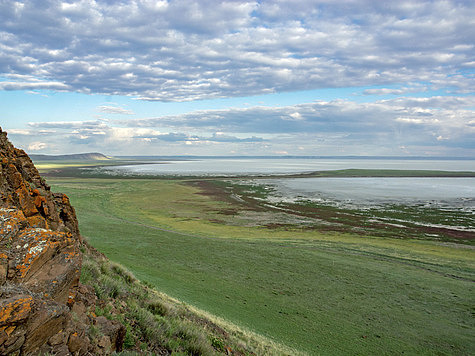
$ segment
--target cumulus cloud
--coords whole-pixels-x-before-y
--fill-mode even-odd
[[[279,0],[259,1],[255,0],[229,1],[165,0],[161,1],[135,0],[120,2],[101,0],[80,0],[71,2],[22,0],[17,2],[5,1],[0,3],[0,71],[7,80],[0,83],[0,90],[20,90],[45,89],[133,96],[143,100],[182,101],[334,87],[387,85],[410,82],[423,82],[430,86],[466,93],[473,90],[474,47],[473,42],[475,7],[471,2],[434,0],[417,1],[403,0],[397,2],[302,0],[289,2]]]
[[[58,82],[54,82],[40,81],[35,80],[30,82],[14,82],[8,81],[0,82],[0,90],[12,91],[15,90],[21,90],[40,89],[55,90],[59,91],[68,89],[70,87],[63,83]]]
[[[18,145],[32,151],[41,151],[47,153],[82,152],[87,151],[98,151],[113,154],[180,154],[180,146],[189,145],[200,148],[212,147],[214,149],[217,145],[223,149],[230,147],[237,149],[239,145],[244,148],[248,145],[259,144],[267,140],[255,135],[231,135],[221,132],[213,132],[207,133],[197,129],[191,129],[187,132],[174,130],[161,131],[154,127],[128,127],[121,125],[118,120],[111,122],[104,120],[97,120],[93,121],[59,122],[35,122],[29,123],[29,129],[13,129],[8,132]],[[44,139],[56,143],[53,145],[40,145],[37,141],[38,135],[42,135]],[[211,148],[206,154],[212,154]],[[62,147],[61,151],[57,151],[59,147]]]
[[[31,151],[38,151],[43,150],[48,147],[48,144],[43,142],[34,142],[28,145],[28,150]]]
[[[36,128],[44,130],[45,129],[75,129],[79,128],[84,129],[98,129],[107,127],[106,122],[108,120],[93,120],[89,121],[67,121],[45,122],[31,122],[27,125],[32,128]]]
[[[427,88],[420,86],[415,86],[413,87],[391,88],[379,88],[367,89],[362,92],[363,95],[401,95],[405,94],[410,93],[422,92],[427,90]]]
[[[131,110],[128,110],[121,107],[115,106],[105,105],[103,105],[98,107],[98,110],[101,112],[113,114],[132,115],[135,113]]]
[[[227,135],[223,133],[214,133],[211,137],[205,138],[205,140],[217,142],[262,142],[266,140],[262,138],[254,136],[251,137],[241,138],[235,136]]]
[[[24,147],[38,142],[38,134],[42,135],[41,142],[54,142],[59,147],[69,147],[70,152],[98,151],[114,155],[149,154],[155,155],[180,154],[230,154],[234,153],[256,155],[274,154],[278,151],[286,151],[290,154],[322,155],[327,154],[398,155],[402,154],[415,155],[433,154],[446,155],[469,155],[475,147],[475,116],[473,110],[475,97],[461,96],[455,97],[442,96],[429,98],[421,97],[401,97],[367,103],[345,100],[319,101],[279,107],[261,106],[196,111],[178,115],[136,119],[90,120],[71,122],[31,122],[28,129],[11,130],[10,134]],[[43,147],[43,151],[52,151],[55,147]]]
[[[397,138],[401,144],[410,137],[433,141],[434,134],[452,137],[453,140],[460,139],[469,140],[475,133],[472,123],[475,117],[472,109],[475,97],[440,97],[424,98],[404,97],[390,100],[383,100],[370,103],[359,103],[347,100],[321,101],[281,107],[266,107],[234,108],[219,110],[203,110],[180,115],[166,116],[154,118],[116,121],[120,125],[139,128],[156,127],[168,127],[174,129],[187,127],[193,130],[215,130],[232,133],[266,135],[264,134],[280,135],[285,134],[297,136],[310,133],[322,135],[345,134],[348,139],[348,144],[359,144],[353,138],[359,137],[361,141],[372,140],[374,144],[388,144],[383,141]]]
[[[133,135],[133,138],[140,138],[146,140],[146,142],[151,142],[154,140],[159,140],[169,142],[220,142],[227,143],[234,142],[232,143],[247,142],[261,142],[265,141],[263,138],[254,136],[250,137],[246,137],[242,138],[222,133],[215,133],[210,136],[202,136],[190,134],[179,132],[172,132],[168,133],[164,133],[140,134]]]

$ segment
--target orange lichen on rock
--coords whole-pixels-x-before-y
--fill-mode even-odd
[[[34,199],[34,204],[37,209],[39,209],[39,211],[43,211],[45,215],[48,215],[48,211],[47,202],[45,197],[41,195],[38,189],[34,189],[33,191],[32,189],[31,195]]]
[[[93,287],[87,287],[79,283],[82,256],[80,248],[82,242],[74,209],[70,204],[68,197],[61,193],[53,193],[50,188],[40,176],[32,161],[24,151],[15,149],[9,141],[5,132],[0,127],[0,355],[66,354],[83,355],[95,354],[104,355],[116,350],[120,350],[126,330],[119,323],[87,314],[88,310],[95,310],[96,298]],[[89,325],[97,325],[104,336],[98,343],[91,342],[86,332]],[[76,312],[77,318],[72,318],[72,310]]]
[[[28,188],[26,188],[25,184],[22,183],[19,188],[17,188],[15,192],[17,195],[19,202],[21,208],[25,215],[26,216],[28,217],[36,214],[39,213],[31,196],[28,190]]]
[[[48,230],[37,228],[35,229],[25,229],[20,236],[16,248],[24,250],[24,252],[19,254],[21,256],[16,266],[16,268],[19,272],[21,278],[24,278],[29,271],[34,268],[35,264],[40,264],[40,261],[47,259],[53,255],[55,248],[59,246],[63,242],[68,242],[65,233],[55,232]]]
[[[43,217],[39,215],[35,215],[27,218],[28,222],[31,227],[48,229],[49,227],[47,222]]]
[[[79,253],[76,251],[69,251],[65,253],[65,261],[71,261],[78,256],[79,256]]]
[[[0,208],[0,240],[7,239],[11,240],[14,235],[16,235],[22,226],[26,225],[26,220],[24,215],[21,211],[14,209],[10,209]]]
[[[69,307],[73,307],[72,306],[75,302],[76,297],[77,293],[75,291],[71,290],[69,292],[67,304]]]
[[[10,324],[26,319],[31,311],[34,302],[32,296],[24,296],[21,298],[19,298],[12,301],[5,301],[1,307],[0,312],[0,325],[4,326]]]
[[[40,208],[44,202],[45,203],[46,203],[46,199],[40,195],[36,195],[38,196],[35,196],[34,203],[37,208]]]
[[[66,194],[62,194],[62,203],[65,204],[69,204],[69,199]]]
[[[12,325],[11,326],[5,327],[4,331],[9,337],[16,328],[16,326]]]
[[[15,189],[19,188],[22,183],[23,185],[23,182],[22,175],[19,173],[14,164],[10,163],[8,166],[8,178],[13,188]]]

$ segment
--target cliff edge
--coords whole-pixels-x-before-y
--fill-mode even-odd
[[[23,355],[49,353],[60,355],[107,354],[121,348],[125,331],[121,325],[94,314],[96,296],[91,287],[80,285],[79,281],[82,259],[81,247],[83,243],[79,231],[75,212],[66,195],[51,192],[50,188],[40,176],[32,161],[24,151],[16,148],[10,143],[5,132],[0,127],[0,355]],[[103,337],[100,343],[91,343],[86,332],[91,324],[99,328]]]
[[[55,355],[59,356],[76,355],[107,355],[126,349],[136,354],[181,355],[298,355],[295,351],[247,331],[243,332],[240,328],[228,322],[222,323],[219,319],[211,320],[208,314],[192,308],[157,291],[136,279],[125,267],[110,261],[86,242],[80,235],[75,212],[66,195],[54,193],[41,177],[28,155],[22,150],[16,148],[8,141],[6,133],[0,127],[0,355]]]

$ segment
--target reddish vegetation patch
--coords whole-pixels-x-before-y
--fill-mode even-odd
[[[447,228],[421,226],[416,228],[418,230],[423,233],[434,235],[448,236],[449,237],[455,239],[467,240],[471,240],[475,239],[475,235],[473,232],[469,231],[465,231],[455,230]]]
[[[199,180],[197,181],[190,181],[189,184],[197,188],[201,191],[197,194],[207,195],[205,196],[212,196],[216,200],[235,204],[237,202],[230,197],[230,193],[225,191],[224,188],[218,186],[211,181],[207,180]]]
[[[212,197],[216,200],[231,204],[236,207],[234,208],[223,209],[218,212],[224,215],[235,215],[241,210],[262,211],[266,211],[273,208],[263,206],[262,203],[250,196],[233,190],[237,188],[233,186],[227,187],[221,186],[210,180],[200,180],[198,181],[190,181],[189,184],[200,189],[199,194]]]
[[[410,225],[402,227],[395,226],[389,222],[379,221],[373,221],[369,222],[367,217],[347,210],[331,207],[316,206],[301,204],[281,204],[275,208],[264,202],[240,191],[238,186],[222,186],[211,180],[195,180],[188,183],[201,190],[199,194],[209,196],[218,201],[222,201],[233,205],[233,207],[220,210],[219,213],[225,215],[236,215],[245,210],[252,211],[260,211],[283,212],[292,216],[315,219],[324,222],[302,226],[298,223],[294,224],[283,223],[279,221],[273,222],[264,222],[263,226],[269,229],[287,230],[292,229],[344,232],[351,232],[364,235],[387,236],[398,238],[429,238],[431,234],[445,240],[471,240],[475,238],[475,234],[470,231],[464,231],[442,227],[436,227],[417,225]]]

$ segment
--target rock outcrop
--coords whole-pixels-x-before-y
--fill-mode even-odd
[[[23,355],[49,353],[60,355],[107,354],[115,350],[120,350],[124,333],[123,327],[118,323],[95,315],[95,296],[93,288],[79,284],[82,258],[81,249],[84,243],[79,233],[75,212],[66,195],[53,193],[42,178],[26,153],[22,150],[16,148],[8,141],[6,133],[0,129],[0,355]],[[100,332],[103,338],[100,346],[91,342],[90,331],[92,327]]]

